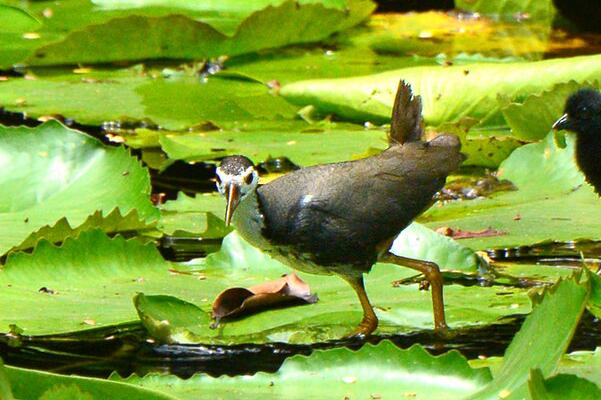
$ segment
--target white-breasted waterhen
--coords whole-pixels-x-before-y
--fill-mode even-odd
[[[410,86],[401,80],[393,109],[388,149],[377,155],[353,161],[319,165],[297,170],[258,187],[258,174],[249,158],[238,155],[224,158],[216,171],[218,190],[226,197],[227,203],[225,218],[226,224],[232,222],[241,236],[254,246],[294,269],[311,273],[338,275],[347,281],[355,291],[363,309],[363,319],[351,336],[364,337],[370,335],[377,327],[378,321],[364,288],[363,274],[368,272],[376,261],[398,264],[420,271],[431,284],[435,330],[447,331],[443,299],[443,280],[437,264],[395,255],[388,251],[394,238],[420,214],[432,204],[433,195],[443,187],[448,174],[457,169],[464,159],[458,137],[450,135],[441,135],[428,142],[422,141],[423,127],[421,98],[413,95]]]

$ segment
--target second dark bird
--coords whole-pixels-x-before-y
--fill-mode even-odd
[[[597,194],[601,195],[601,93],[597,90],[590,88],[585,88],[577,91],[568,98],[565,105],[564,114],[553,125],[553,129],[558,130],[568,130],[576,133],[576,144],[575,155],[578,167],[584,174],[588,183],[593,186]]]

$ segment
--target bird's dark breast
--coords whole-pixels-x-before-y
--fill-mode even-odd
[[[597,194],[601,195],[601,136],[586,136],[582,135],[577,138],[576,159],[579,167],[584,174],[588,183],[589,183],[594,187]]]
[[[429,148],[422,143],[412,143],[411,146],[392,148],[378,156],[351,162],[318,166],[297,171],[261,187],[257,192],[260,209],[264,217],[263,235],[282,256],[334,269],[342,265],[366,271],[374,264],[384,243],[388,243],[431,203],[432,197],[443,185],[447,174],[458,166],[462,159],[458,149]]]

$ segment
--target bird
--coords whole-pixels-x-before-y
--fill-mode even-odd
[[[347,337],[353,339],[363,339],[371,335],[378,325],[378,320],[365,289],[363,276],[378,261],[400,265],[419,271],[430,282],[435,333],[448,334],[443,301],[443,279],[439,268],[435,263],[395,255],[389,251],[395,237],[433,203],[433,197],[443,186],[448,175],[459,167],[465,157],[460,151],[461,144],[457,136],[442,134],[429,141],[423,141],[424,131],[421,96],[413,95],[410,85],[401,80],[395,98],[387,149],[376,155],[351,161],[317,165],[299,169],[260,186],[258,173],[252,161],[243,155],[234,155],[223,158],[216,170],[217,189],[226,199],[225,223],[234,225],[238,233],[252,245],[294,269],[314,274],[336,275],[347,281],[356,293],[363,311],[363,319]]]
[[[592,185],[597,195],[601,195],[601,94],[598,90],[591,88],[583,88],[570,95],[566,101],[563,115],[551,126],[555,130],[566,130],[575,132],[575,156],[578,167],[583,173],[588,183]]]

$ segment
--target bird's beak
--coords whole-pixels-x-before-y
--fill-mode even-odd
[[[552,129],[555,130],[561,130],[570,129],[571,127],[571,122],[569,118],[567,113],[563,115],[553,124]]]
[[[240,201],[240,190],[239,185],[234,183],[230,183],[226,188],[226,202],[225,225],[228,226],[230,225],[233,214]]]

